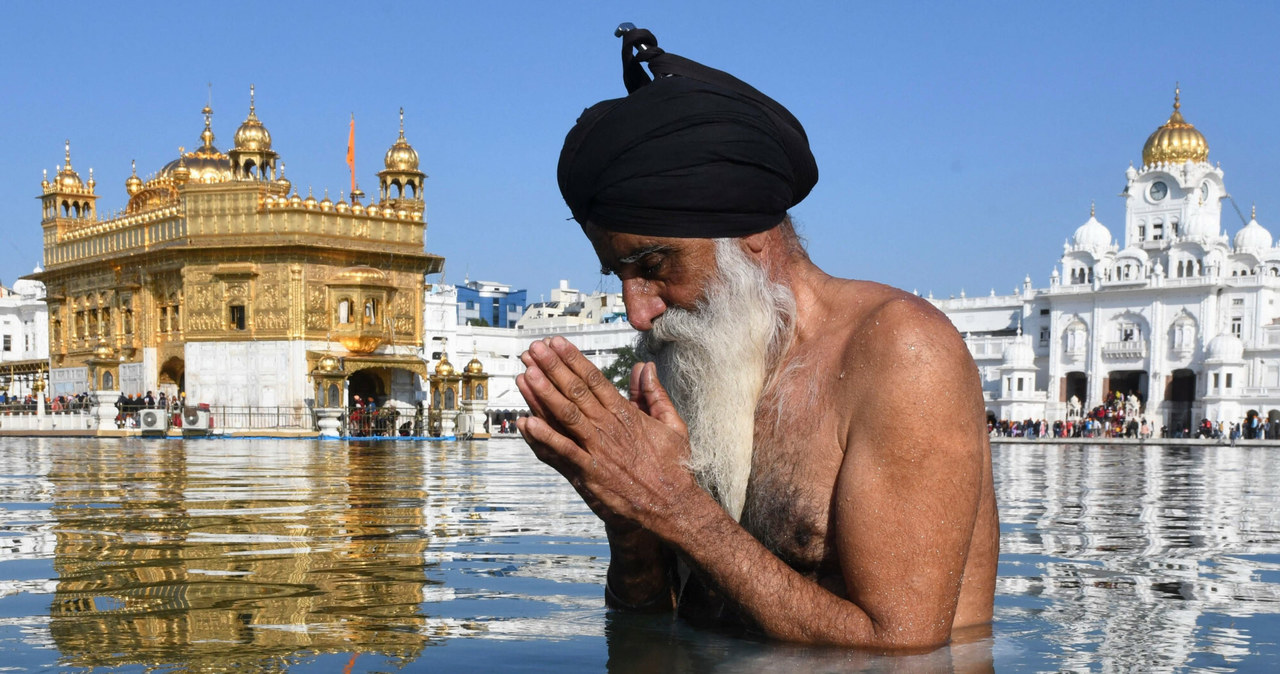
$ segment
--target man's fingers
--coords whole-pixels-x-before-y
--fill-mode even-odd
[[[551,348],[577,377],[584,381],[599,402],[608,409],[612,409],[624,400],[613,383],[570,342],[563,337],[557,336],[551,339],[549,344]]]
[[[517,420],[517,428],[540,460],[551,466],[567,478],[574,479],[580,476],[582,470],[590,460],[588,453],[565,436],[558,432],[547,422],[536,417],[524,417]]]
[[[647,409],[648,414],[674,430],[682,434],[688,433],[685,424],[658,378],[656,365],[652,363],[645,363],[640,365],[639,380],[641,396],[645,402],[640,408]],[[633,370],[633,381],[637,378]]]
[[[591,422],[577,403],[563,395],[556,385],[551,381],[540,366],[535,365],[527,370],[521,377],[529,392],[527,397],[538,401],[544,412],[540,417],[564,434],[581,439],[593,435],[597,426]]]
[[[578,414],[598,419],[606,409],[601,403],[590,383],[576,372],[558,351],[552,349],[546,341],[539,341],[530,345],[529,351],[538,367],[547,380],[557,389],[561,396],[576,406]],[[596,376],[607,383],[607,379],[578,352],[568,341],[558,337],[554,339],[562,343],[561,348],[567,347],[565,352],[585,363],[585,367],[579,364],[579,368],[589,372],[593,371]],[[614,398],[621,398],[614,389],[613,394]],[[556,412],[561,408],[552,406],[551,411]],[[566,410],[566,413],[573,414],[572,410]],[[572,422],[562,419],[567,425]]]
[[[633,363],[629,379],[628,398],[637,405],[642,412],[648,414],[647,402],[644,400],[640,382],[641,374],[646,363]]]

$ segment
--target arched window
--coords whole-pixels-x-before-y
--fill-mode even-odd
[[[444,394],[444,409],[451,410],[455,409],[455,394],[453,388],[446,388]]]
[[[370,325],[375,325],[377,322],[377,300],[372,298],[365,299],[363,317],[364,323]]]
[[[351,300],[347,298],[343,298],[338,302],[337,309],[337,315],[338,323],[343,324],[351,323]]]
[[[483,384],[477,384],[475,388],[475,398],[479,400],[480,399],[484,399],[485,393]]]

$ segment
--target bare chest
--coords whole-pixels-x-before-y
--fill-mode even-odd
[[[758,423],[750,478],[741,522],[746,529],[776,555],[797,571],[816,578],[839,572],[831,506],[843,450],[829,424],[822,421],[823,410],[812,409],[772,424]]]

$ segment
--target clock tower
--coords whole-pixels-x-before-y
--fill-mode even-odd
[[[1175,89],[1173,111],[1167,122],[1150,135],[1143,148],[1143,165],[1139,170],[1131,166],[1126,172],[1127,183],[1123,195],[1126,199],[1125,245],[1143,249],[1153,256],[1167,250],[1173,243],[1185,240],[1205,244],[1223,237],[1220,220],[1222,199],[1227,196],[1221,169],[1208,162],[1209,146],[1204,136],[1184,119],[1180,111],[1180,89]]]

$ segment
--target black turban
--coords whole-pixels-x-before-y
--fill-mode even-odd
[[[558,184],[575,220],[618,232],[667,237],[711,238],[738,237],[770,229],[781,222],[788,209],[804,199],[818,180],[818,171],[801,124],[783,106],[733,76],[659,49],[655,38],[647,30],[631,29],[623,35],[624,80],[629,92],[628,97],[603,101],[587,109],[567,135],[558,165]],[[655,78],[651,82],[641,63],[646,61]]]

